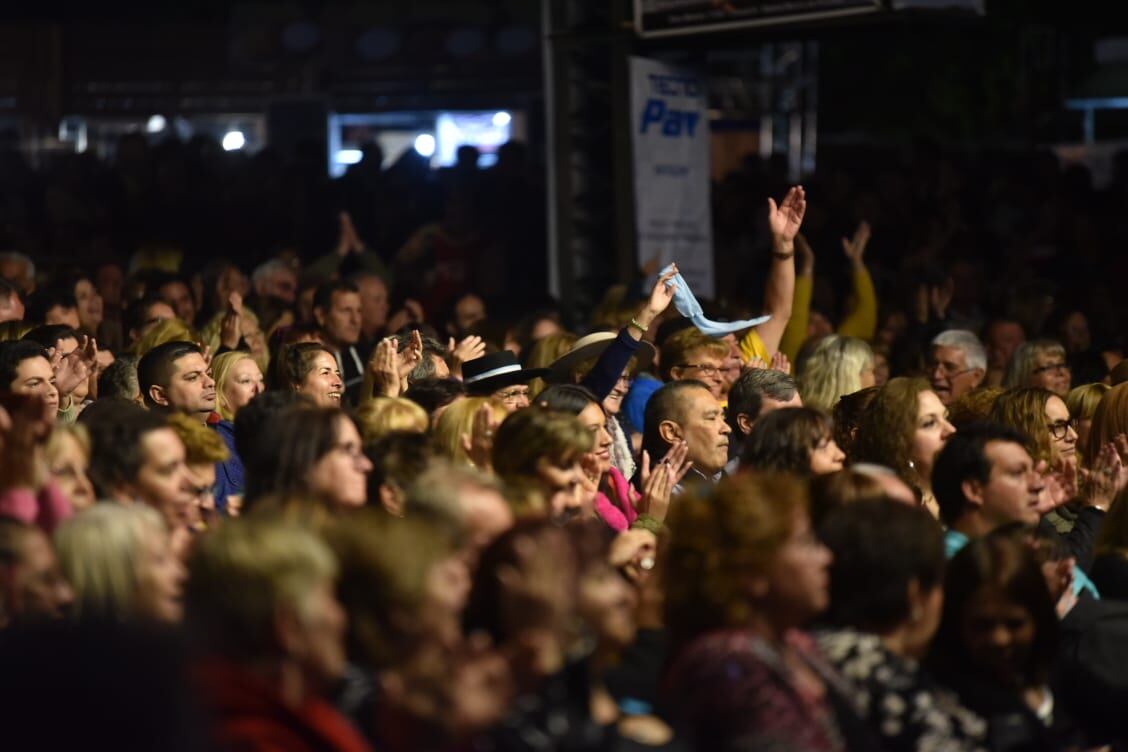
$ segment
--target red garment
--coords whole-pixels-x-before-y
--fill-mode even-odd
[[[247,752],[260,750],[272,752],[371,752],[369,745],[347,719],[328,703],[318,698],[309,698],[298,709],[285,704],[275,687],[266,681],[234,665],[220,662],[207,662],[196,670],[197,683],[205,707],[211,711],[213,718],[213,736],[218,748],[230,752]]]
[[[0,515],[11,517],[28,524],[36,525],[50,535],[57,526],[74,514],[70,502],[54,481],[50,479],[37,494],[26,488],[9,488],[0,493]]]

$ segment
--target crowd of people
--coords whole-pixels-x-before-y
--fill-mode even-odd
[[[744,251],[764,283],[738,301],[696,301],[677,268],[646,263],[631,283],[611,288],[583,327],[552,305],[498,314],[495,291],[479,287],[497,262],[445,242],[444,230],[400,236],[393,251],[368,244],[369,219],[338,212],[330,252],[309,260],[285,248],[250,269],[227,257],[196,265],[166,248],[140,247],[128,263],[41,264],[17,250],[0,254],[0,700],[6,712],[3,747],[49,749],[92,743],[117,749],[459,750],[1057,750],[1125,747],[1128,727],[1121,709],[1128,683],[1128,371],[1114,337],[1092,338],[1084,311],[989,307],[962,294],[959,264],[922,273],[900,294],[890,294],[866,256],[890,216],[844,225],[840,305],[826,305],[807,222],[826,229],[819,193],[795,186],[740,208],[760,234]],[[456,198],[492,184],[468,168],[444,178]],[[446,207],[456,225],[469,207]]]

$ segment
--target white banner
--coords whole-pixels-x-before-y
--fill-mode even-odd
[[[709,128],[705,80],[697,74],[648,59],[632,57],[630,61],[633,158],[636,229],[640,264],[657,257],[659,268],[674,261],[693,291],[701,298],[712,298],[714,294],[713,250],[711,226]]]

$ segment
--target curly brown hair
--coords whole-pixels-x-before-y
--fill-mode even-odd
[[[958,430],[972,423],[988,420],[997,399],[1007,391],[1004,387],[979,387],[965,393],[952,402],[949,406],[949,420]]]
[[[1006,392],[996,400],[990,414],[990,420],[1017,430],[1026,437],[1026,448],[1035,462],[1045,461],[1049,462],[1052,458],[1052,442],[1045,414],[1045,407],[1049,399],[1057,395],[1043,388],[1031,387],[1016,389]]]
[[[851,457],[853,461],[884,465],[894,470],[900,478],[920,495],[921,489],[921,479],[910,464],[910,456],[919,410],[918,394],[932,389],[928,382],[919,378],[898,377],[890,380],[876,395],[859,423]]]
[[[765,573],[789,538],[802,516],[807,514],[808,498],[806,484],[789,475],[742,473],[725,479],[715,486],[682,496],[672,508],[668,520],[669,539],[665,548],[661,570],[666,594],[665,606],[666,622],[675,646],[683,646],[702,633],[713,629],[744,626],[750,621],[752,607],[747,596],[748,574]]]

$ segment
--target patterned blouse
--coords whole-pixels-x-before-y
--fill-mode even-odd
[[[854,699],[867,723],[881,736],[890,752],[957,752],[986,749],[988,724],[974,713],[961,705],[956,697],[931,681],[916,662],[889,651],[877,636],[847,629],[817,633],[816,640],[823,653],[844,679],[854,685]]]

